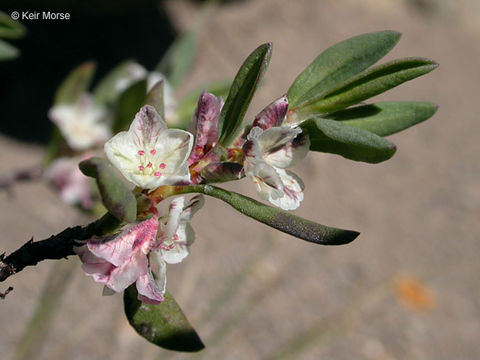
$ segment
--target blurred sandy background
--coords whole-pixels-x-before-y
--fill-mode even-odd
[[[476,359],[480,350],[480,288],[479,245],[480,185],[478,95],[480,52],[480,4],[476,1],[387,1],[250,0],[229,3],[216,10],[201,30],[199,51],[191,77],[179,91],[193,89],[203,82],[232,76],[247,54],[262,42],[274,41],[272,61],[264,83],[250,109],[251,116],[286,90],[295,77],[319,52],[334,43],[365,32],[387,29],[403,32],[401,41],[387,57],[424,56],[440,62],[438,70],[378,97],[383,100],[431,100],[441,105],[433,119],[390,138],[399,148],[392,160],[376,165],[357,163],[332,155],[312,153],[296,170],[306,183],[306,197],[297,214],[328,225],[360,230],[361,236],[351,245],[328,248],[306,243],[274,231],[239,214],[213,198],[193,221],[198,239],[185,263],[168,267],[168,286],[208,347],[199,354],[177,354],[155,348],[136,335],[123,316],[121,296],[101,297],[101,287],[85,276],[76,263],[67,281],[66,293],[56,306],[54,323],[43,345],[31,359],[370,359]],[[38,240],[75,223],[88,221],[60,201],[49,189],[40,184],[19,184],[12,195],[0,194],[1,251],[11,252],[32,236]],[[11,360],[54,262],[46,262],[34,268],[29,268],[0,285],[2,292],[9,284],[16,289],[0,302],[0,358]],[[21,144],[3,136],[0,140],[0,172],[35,164],[42,159],[43,148]],[[167,8],[179,29],[185,28],[197,10],[197,4],[184,1],[168,1]],[[255,197],[252,184],[245,179],[228,187]],[[72,268],[67,261],[57,267],[57,273]]]

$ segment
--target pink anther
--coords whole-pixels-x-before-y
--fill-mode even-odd
[[[139,168],[140,171],[144,171],[144,166],[140,165]]]
[[[138,155],[143,156],[145,153],[145,151],[141,150],[139,150],[138,153]]]
[[[156,150],[154,149],[150,151],[150,153],[151,155],[155,155],[156,154]]]
[[[147,165],[148,168],[151,168],[153,166],[151,162],[150,161]]]
[[[156,172],[155,171],[154,176],[158,177],[162,176],[162,173],[160,172]]]
[[[164,163],[162,163],[159,165],[160,169],[165,169],[166,168],[166,164]]]

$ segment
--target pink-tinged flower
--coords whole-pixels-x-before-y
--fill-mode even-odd
[[[82,267],[86,274],[92,276],[95,281],[116,292],[121,292],[136,281],[138,293],[158,302],[163,301],[162,290],[162,279],[149,289],[145,289],[145,284],[150,284],[149,280],[151,276],[148,256],[155,244],[158,228],[158,217],[153,217],[134,225],[130,225],[117,235],[89,239],[85,245],[75,250],[83,263]]]
[[[259,196],[273,204],[285,210],[292,210],[297,208],[303,199],[303,193],[304,185],[300,178],[292,172],[284,169],[294,166],[297,162],[305,157],[309,149],[310,143],[308,137],[303,134],[300,128],[283,127],[271,127],[265,131],[258,127],[253,127],[248,136],[243,148],[245,157],[244,164],[245,175],[251,178],[256,185]]]
[[[91,186],[91,180],[80,171],[78,165],[80,159],[76,158],[59,158],[54,160],[44,173],[44,177],[49,180],[58,192],[63,201],[71,205],[79,205],[85,209],[90,209],[93,205]]]
[[[203,198],[200,194],[186,203],[183,197],[175,198],[170,205],[170,211],[166,216],[160,217],[156,215],[151,218],[134,225],[130,225],[118,234],[88,240],[86,244],[76,249],[76,251],[83,263],[82,267],[86,274],[105,286],[104,294],[108,294],[122,291],[132,284],[136,284],[139,299],[146,303],[156,304],[162,302],[166,284],[166,263],[172,264],[181,262],[189,253],[189,246],[193,243],[194,233],[189,223],[193,214],[203,205]]]
[[[159,250],[158,254],[161,259],[170,264],[180,263],[189,253],[189,248],[193,242],[195,237],[193,229],[190,224],[191,217],[204,205],[204,199],[202,195],[197,195],[187,202],[185,197],[176,197],[171,203],[169,209],[169,214],[160,219],[160,229],[158,238],[159,246]]]
[[[95,103],[89,94],[86,94],[77,102],[73,104],[59,104],[51,108],[48,114],[50,120],[56,124],[68,144],[73,150],[82,151],[103,143],[111,137],[110,127],[108,125],[108,114],[105,108]]]
[[[125,178],[141,188],[151,190],[163,185],[185,184],[190,182],[190,175],[188,167],[188,158],[192,149],[193,137],[189,132],[177,129],[168,129],[164,121],[152,106],[145,105],[138,112],[128,131],[120,132],[106,143],[104,149],[109,160],[118,168]]]
[[[256,116],[252,125],[253,127],[257,126],[264,130],[268,129],[272,127],[276,127],[280,126],[285,119],[286,114],[288,109],[288,100],[285,95],[270,104]]]
[[[209,93],[203,91],[200,96],[191,122],[188,129],[195,137],[193,150],[188,160],[189,166],[197,162],[204,157],[209,150],[218,142],[218,122],[221,110],[224,104],[221,98]]]
[[[281,125],[284,121],[287,113],[288,107],[288,100],[285,95],[274,101],[266,107],[258,114],[256,116],[252,124],[252,128],[257,127],[261,128],[262,130],[266,130],[272,127],[282,126]],[[246,128],[244,133],[239,136],[234,142],[234,147],[242,147],[246,140],[250,129]]]

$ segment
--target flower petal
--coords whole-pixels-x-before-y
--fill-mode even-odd
[[[165,169],[163,169],[163,176],[160,178],[163,180],[162,185],[173,185],[181,181],[189,181],[190,177],[188,166],[188,158],[191,152],[193,144],[193,135],[186,131],[175,129],[170,129],[160,137],[155,148],[158,155],[158,162],[165,164]]]
[[[264,130],[268,129],[272,127],[277,127],[281,125],[285,118],[288,108],[288,100],[285,95],[280,98],[276,100],[269,105],[256,116],[253,122],[252,127],[259,127]]]
[[[163,260],[170,264],[179,263],[189,254],[189,246],[193,243],[195,235],[193,229],[189,223],[194,213],[203,206],[204,200],[202,195],[195,196],[185,205],[185,197],[178,197],[173,200],[170,206],[170,210],[167,222],[164,226],[159,253]]]
[[[185,202],[185,197],[180,196],[173,199],[169,207],[169,213],[167,222],[163,233],[168,239],[173,238],[176,233],[178,228],[180,225],[180,217],[183,211]]]
[[[247,141],[242,148],[245,155],[244,164],[245,175],[251,177],[257,185],[257,190],[260,191],[261,185],[264,183],[270,187],[277,189],[281,189],[282,185],[281,181],[274,167],[265,162],[258,139],[258,137],[264,132],[258,127],[254,127],[248,137]]]
[[[155,279],[150,268],[146,274],[142,275],[137,279],[136,286],[138,293],[138,299],[143,302],[149,304],[157,304],[164,301],[163,293],[165,293],[166,285],[166,269],[165,262],[161,261],[159,265],[160,268],[157,274],[157,279]]]
[[[221,110],[223,106],[223,101],[219,96],[218,98],[214,95],[203,91],[200,95],[194,115],[188,129],[195,137],[195,141],[193,151],[189,159],[189,165],[193,164],[203,157],[206,152],[218,141],[218,122]]]
[[[273,204],[285,210],[293,210],[299,207],[300,204],[304,197],[303,191],[304,189],[304,185],[301,179],[295,174],[289,171],[281,169],[276,169],[278,174],[280,177],[283,184],[283,190],[280,197],[278,192],[271,192],[269,201]]]
[[[277,168],[286,168],[294,166],[299,161],[304,159],[309,150],[310,144],[308,136],[302,134],[301,128],[292,128],[284,126],[286,127],[274,127],[267,130],[258,136],[258,141],[264,160],[269,164]]]
[[[267,153],[267,158],[262,154],[261,139],[266,134],[263,144],[269,148],[276,149],[272,144],[282,144],[285,137],[294,138],[299,131],[292,132],[288,131],[282,127],[277,127],[262,131],[259,127],[255,127],[249,135],[247,142],[244,144],[243,149],[245,156],[244,163],[245,175],[251,177],[256,186],[259,197],[285,210],[291,210],[297,208],[303,199],[303,182],[294,174],[283,169],[272,166],[267,160],[269,155],[277,155],[279,159],[273,158],[272,162],[276,164],[287,165],[292,163],[295,156],[288,157],[290,149],[283,150],[285,146],[281,147],[277,150],[271,153]]]
[[[165,249],[161,248],[162,257],[166,263],[170,264],[174,264],[182,262],[189,254],[189,246],[193,243],[195,236],[193,229],[188,221],[182,221],[178,229],[176,234],[175,239],[172,243],[173,247]]]
[[[120,292],[124,290],[138,279],[142,275],[146,274],[148,271],[148,260],[146,255],[141,252],[137,252],[120,266],[113,269],[109,275],[105,285],[116,292]]]
[[[156,140],[162,131],[166,130],[167,128],[165,121],[160,116],[155,109],[155,108],[149,105],[144,105],[136,115],[129,129],[129,132],[133,138],[133,141],[136,147],[145,149],[150,147],[151,144],[156,142]]]
[[[93,238],[87,241],[87,248],[96,256],[104,259],[116,266],[122,266],[131,257],[137,252],[147,254],[153,246],[155,241],[158,228],[158,220],[155,216],[150,219],[143,221],[136,225],[131,226],[124,230],[111,241],[111,237]]]

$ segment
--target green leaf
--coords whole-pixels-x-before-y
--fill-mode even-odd
[[[53,129],[49,142],[47,145],[46,149],[45,160],[45,166],[48,166],[54,159],[58,157],[61,153],[62,144],[64,141],[59,129],[55,126]]]
[[[315,117],[307,120],[298,125],[308,134],[311,143],[310,150],[315,151],[337,154],[349,159],[359,161],[370,163],[378,163],[387,160],[393,156],[396,150],[395,145],[377,135],[365,130],[345,124],[343,122]]]
[[[55,96],[54,104],[59,104],[64,103],[71,104],[77,102],[81,97],[87,90],[90,84],[94,74],[96,67],[95,62],[87,62],[82,64],[73,70],[66,78],[57,90]]]
[[[294,215],[289,212],[266,205],[255,200],[237,193],[228,191],[223,189],[208,185],[193,186],[191,192],[200,192],[219,199],[227,203],[237,210],[245,215],[285,233],[304,240],[318,244],[327,245],[340,245],[348,243],[354,240],[359,234],[359,232],[329,227],[314,222]]]
[[[168,291],[165,292],[163,302],[157,305],[145,304],[138,300],[135,285],[132,285],[124,291],[124,307],[125,313],[130,324],[138,334],[150,342],[158,346],[171,350],[189,352],[195,352],[203,349],[204,345],[198,335],[192,327],[177,303]]]
[[[314,97],[307,103],[300,105],[298,111],[301,118],[310,113],[328,113],[342,109],[379,94],[410,80],[425,74],[435,69],[438,65],[435,61],[419,58],[402,58],[369,69],[349,80],[337,88],[325,94],[319,99]]]
[[[193,59],[195,55],[198,40],[195,32],[191,30],[178,37],[176,40],[169,48],[157,67],[157,70],[166,76],[169,82],[173,88],[176,88],[184,77],[189,71],[193,62]]]
[[[130,223],[136,221],[137,207],[137,202],[135,197],[122,180],[113,167],[105,158],[94,157],[87,160],[80,162],[79,167],[83,174],[96,179],[97,184],[103,203],[109,212],[119,220],[126,223]]]
[[[395,45],[398,41],[401,35],[397,32],[391,31],[381,31],[361,35],[348,39],[334,45],[323,52],[297,77],[289,89],[287,95],[291,109],[309,100],[313,97],[317,97],[364,70],[375,63],[388,53]]]
[[[183,97],[180,101],[177,107],[176,112],[178,120],[175,123],[169,124],[177,128],[186,129],[191,119],[197,105],[198,100],[202,91],[204,90],[209,93],[211,93],[218,97],[226,98],[228,94],[232,81],[231,79],[225,80],[217,81],[203,85],[203,86],[194,90]]]
[[[153,86],[153,87],[148,93],[146,97],[145,103],[154,107],[159,115],[165,120],[164,99],[164,81],[162,80],[158,82]]]
[[[267,43],[260,46],[249,55],[240,68],[232,84],[225,104],[222,109],[218,125],[219,133],[219,144],[226,146],[231,144],[242,121],[257,87],[269,65],[272,49],[272,43]]]
[[[18,49],[6,42],[0,39],[0,61],[12,60],[18,57],[20,53]]]
[[[120,95],[115,113],[114,120],[112,127],[113,132],[116,133],[127,129],[133,120],[135,115],[145,103],[146,99],[147,83],[146,79],[143,79],[134,83],[129,87]]]
[[[132,76],[132,67],[137,66],[135,62],[131,60],[128,60],[121,63],[114,68],[104,77],[100,81],[93,91],[93,95],[97,102],[101,104],[109,104],[115,102],[122,91],[118,87],[118,82],[124,79],[133,81],[135,80]]]
[[[3,38],[14,39],[23,37],[26,33],[26,28],[18,21],[12,19],[10,15],[0,11],[0,37]]]
[[[430,102],[380,102],[373,104],[358,106],[330,114],[326,117],[330,119],[336,120],[348,125],[364,129],[380,136],[387,136],[401,131],[430,118],[437,111],[437,105]]]

